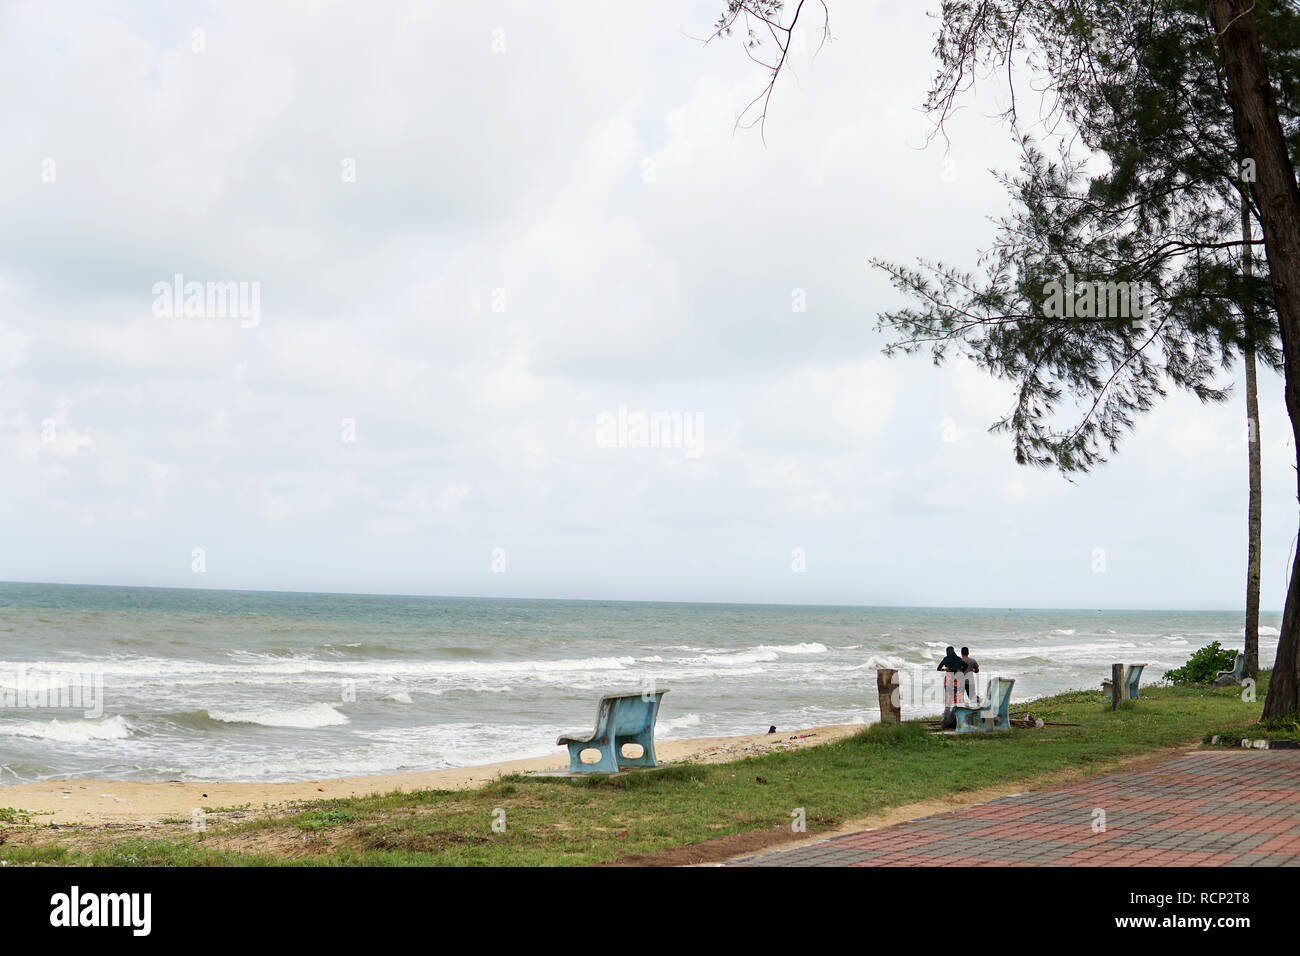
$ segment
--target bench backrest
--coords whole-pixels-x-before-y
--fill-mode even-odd
[[[1232,673],[1236,679],[1240,680],[1244,671],[1244,665],[1245,659],[1244,654],[1238,653],[1235,658]]]
[[[1128,665],[1125,676],[1125,682],[1130,691],[1138,687],[1141,675],[1146,664],[1134,664]]]
[[[1008,709],[1011,692],[1015,679],[997,677],[990,680],[987,698],[984,711],[989,714],[1001,714]]]
[[[642,694],[610,695],[601,698],[600,722],[611,721],[613,733],[620,736],[636,734],[653,727],[661,699],[665,691],[660,690],[650,695],[648,701]]]

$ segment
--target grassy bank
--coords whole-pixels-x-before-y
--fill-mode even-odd
[[[1077,724],[988,735],[933,736],[918,722],[895,727],[877,726],[836,743],[725,764],[672,766],[613,778],[598,776],[579,781],[508,777],[479,790],[419,792],[298,804],[256,814],[236,808],[210,813],[207,832],[193,834],[187,819],[146,828],[50,826],[0,813],[0,858],[10,864],[131,865],[295,864],[300,865],[565,865],[601,863],[738,834],[789,832],[795,811],[802,810],[810,834],[898,806],[996,786],[1029,786],[1063,772],[1104,769],[1142,753],[1201,741],[1207,730],[1244,729],[1258,718],[1263,704],[1242,702],[1240,688],[1143,688],[1141,698],[1114,712],[1098,691],[1075,692],[1035,701],[1027,708],[1049,722]],[[1263,674],[1258,693],[1262,703],[1268,676]]]

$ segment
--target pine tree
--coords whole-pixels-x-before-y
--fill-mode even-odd
[[[880,318],[898,336],[891,349],[930,352],[937,363],[958,353],[1017,385],[1016,405],[995,426],[1011,435],[1017,461],[1083,473],[1102,461],[1172,384],[1211,402],[1225,399],[1218,374],[1240,357],[1252,382],[1255,358],[1283,370],[1287,407],[1300,453],[1300,195],[1292,159],[1299,139],[1300,15],[1289,0],[944,0],[936,46],[938,71],[926,104],[938,130],[978,76],[1007,76],[1014,94],[1004,120],[1020,127],[1017,79],[1033,83],[1033,102],[1049,104],[1035,119],[1045,128],[1070,130],[1088,157],[1105,159],[1106,171],[1093,175],[1068,148],[1052,161],[1031,137],[1019,134],[1023,158],[1019,175],[1006,180],[1014,205],[975,275],[924,260],[917,269],[878,262],[918,304]],[[1265,716],[1300,710],[1300,548],[1292,572]],[[718,32],[753,19],[767,30],[779,50],[764,62],[770,73],[759,122],[806,0],[799,0],[786,27],[781,27],[782,3],[730,0]],[[1252,270],[1238,215],[1243,203],[1262,227],[1265,263]],[[1128,305],[1114,315],[1110,290],[1146,291],[1140,316]],[[1106,313],[1096,312],[1098,287],[1108,290]]]

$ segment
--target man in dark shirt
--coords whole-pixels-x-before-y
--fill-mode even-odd
[[[963,681],[966,696],[973,699],[978,687],[973,675],[979,673],[979,666],[977,661],[969,655],[969,647],[961,647],[961,659],[965,665]]]

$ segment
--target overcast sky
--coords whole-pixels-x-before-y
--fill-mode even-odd
[[[765,139],[732,126],[765,79],[734,41],[701,45],[722,0],[624,3],[307,3],[117,4],[6,3],[0,15],[0,441],[0,579],[143,585],[546,597],[985,606],[1242,608],[1247,477],[1243,394],[1216,408],[1176,395],[1142,421],[1115,461],[1076,482],[1014,465],[1009,440],[985,430],[1012,406],[1011,388],[958,361],[937,371],[924,357],[884,359],[874,317],[900,301],[867,260],[940,258],[971,267],[1007,203],[990,170],[1015,166],[1009,134],[990,117],[998,98],[974,101],[950,129],[952,147],[924,146],[928,122],[916,111],[933,68],[931,3],[833,2],[833,42],[812,59],[813,33],[774,97]],[[1294,460],[1278,377],[1261,375],[1264,491],[1263,607],[1280,608],[1296,521]],[[160,316],[155,287],[182,281],[240,283],[258,309],[228,316]],[[686,448],[633,448],[601,430],[619,411],[676,414],[696,428]]]

